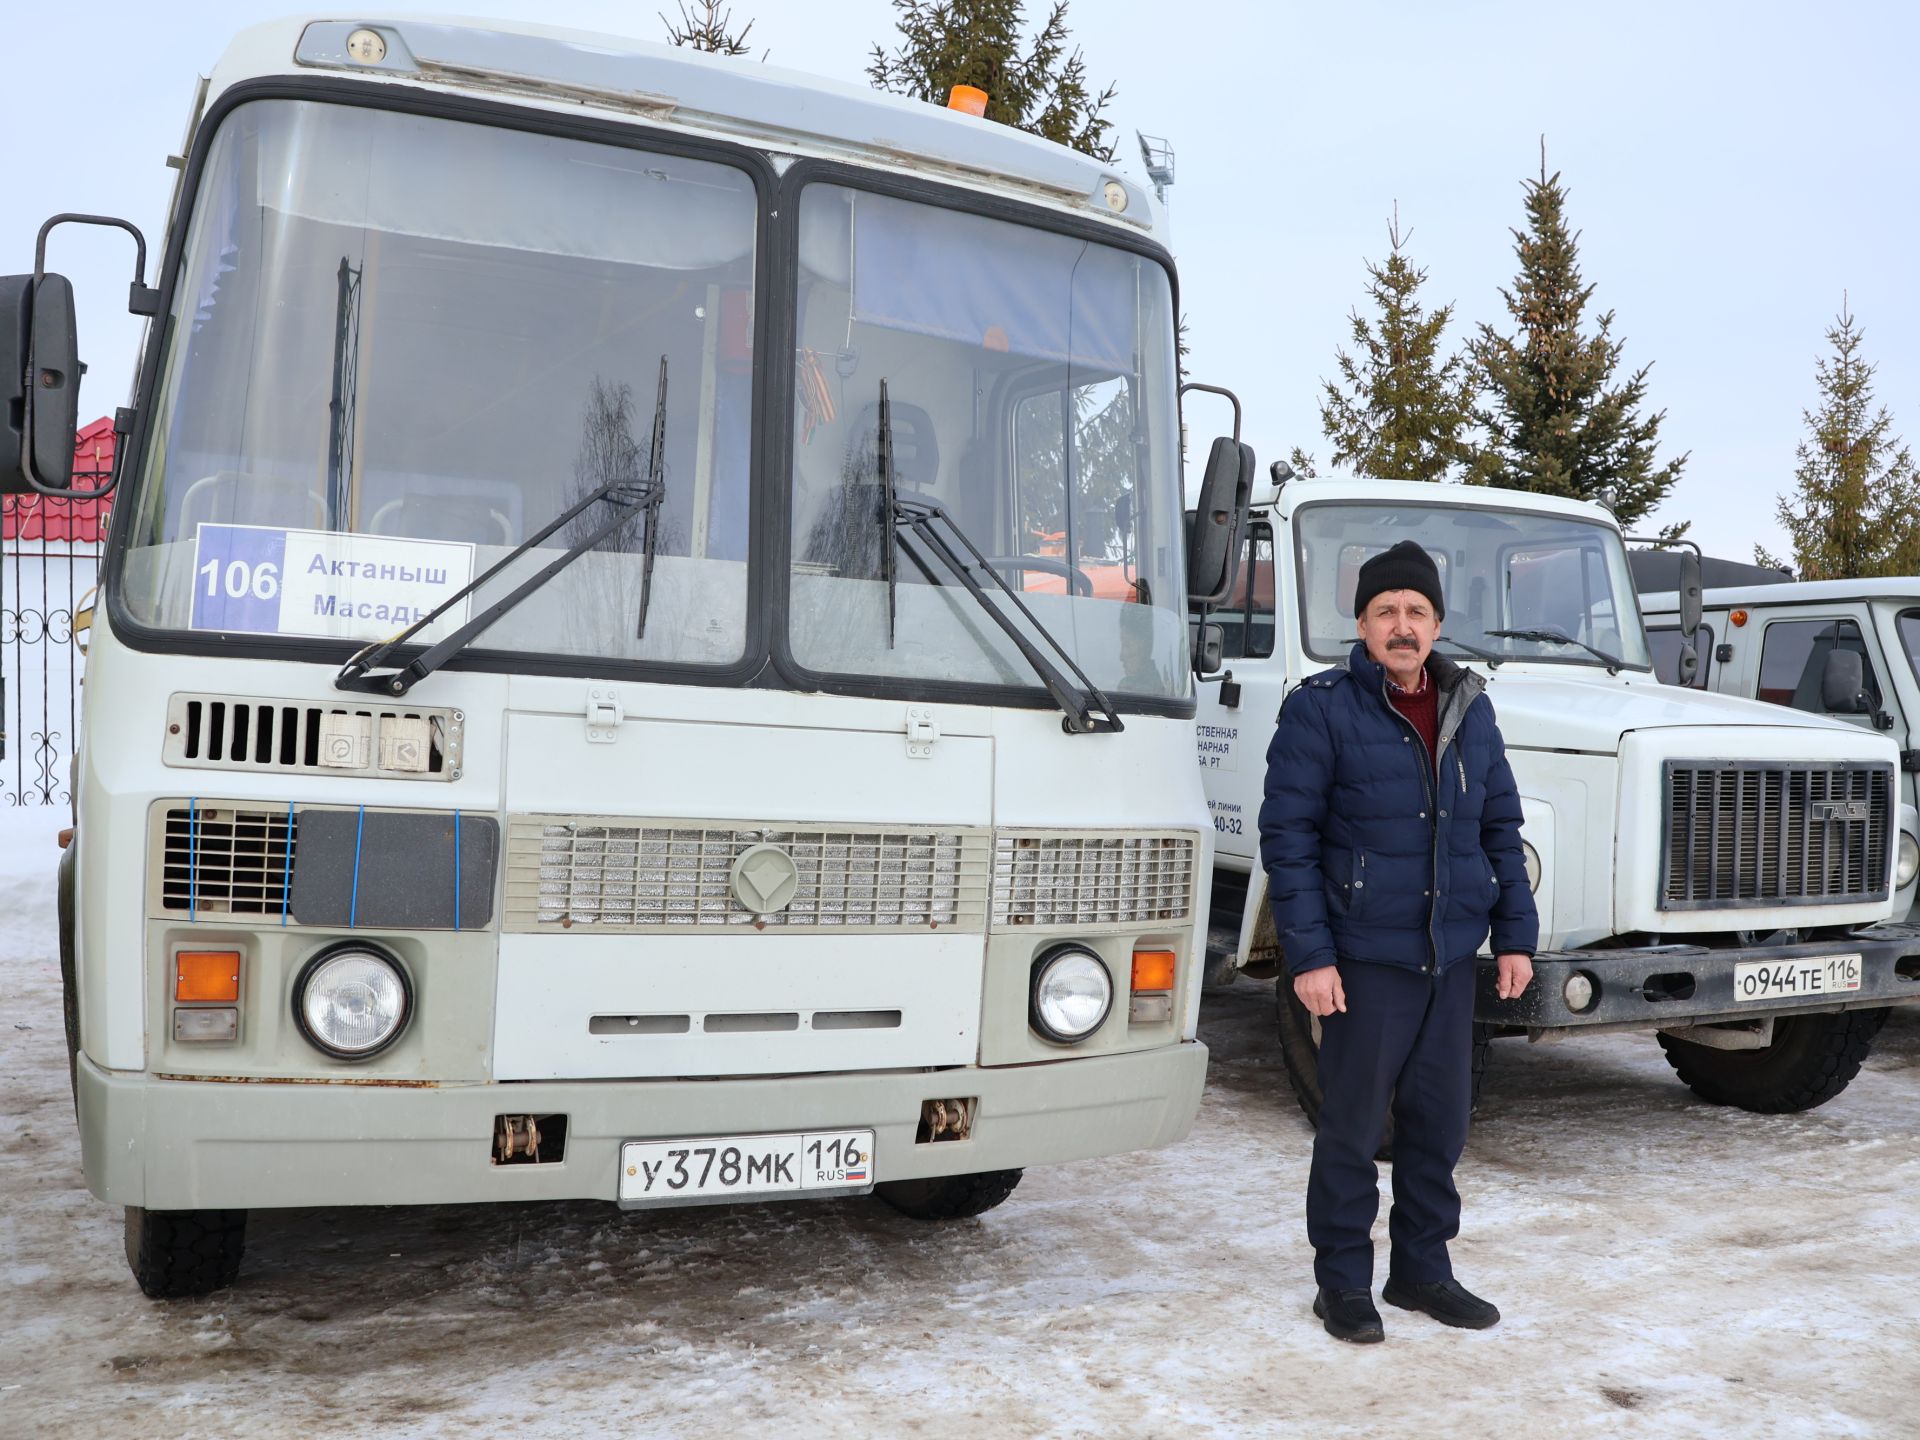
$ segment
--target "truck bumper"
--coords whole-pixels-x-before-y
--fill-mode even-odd
[[[1534,1031],[1640,1029],[1750,1021],[1786,1015],[1833,1012],[1920,1002],[1920,927],[1882,923],[1843,939],[1804,944],[1725,949],[1680,945],[1614,950],[1545,951],[1534,958],[1534,982],[1517,999],[1501,1000],[1496,993],[1496,961],[1490,957],[1478,958],[1475,1018],[1482,1022]],[[1839,954],[1859,954],[1862,973],[1860,989],[1829,994],[1745,1001],[1735,999],[1735,966],[1760,960],[1777,965],[1810,961]],[[1593,999],[1584,1009],[1574,1010],[1567,997],[1568,982],[1580,974],[1592,985]]]
[[[101,1070],[82,1055],[77,1078],[87,1187],[102,1200],[157,1210],[616,1198],[620,1145],[625,1140],[864,1128],[875,1130],[874,1179],[879,1182],[1079,1160],[1172,1144],[1186,1136],[1198,1111],[1208,1057],[1204,1045],[1188,1042],[1151,1050],[1013,1067],[704,1080],[427,1085],[336,1084],[176,1079]],[[564,1158],[559,1162],[497,1166],[491,1160],[494,1120],[501,1114],[567,1115]],[[924,1100],[970,1097],[980,1102],[968,1140],[915,1143]]]

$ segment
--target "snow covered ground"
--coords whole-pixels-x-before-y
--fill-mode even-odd
[[[1919,1435],[1920,1211],[1920,1014],[1895,1015],[1861,1078],[1826,1108],[1792,1118],[1755,1117],[1695,1102],[1644,1038],[1500,1046],[1460,1179],[1467,1210],[1456,1268],[1507,1313],[1497,1330],[1462,1334],[1389,1308],[1387,1345],[1358,1349],[1334,1343],[1307,1314],[1312,1284],[1301,1216],[1310,1133],[1290,1095],[1271,1039],[1272,985],[1243,984],[1204,1007],[1214,1069],[1194,1137],[1169,1151],[1031,1172],[1011,1202],[978,1220],[929,1229],[868,1200],[626,1214],[594,1203],[255,1213],[240,1285],[212,1299],[158,1306],[141,1298],[122,1261],[119,1213],[85,1194],[64,1068],[52,907],[53,816],[0,817],[0,1436],[1107,1436],[1894,1437]]]

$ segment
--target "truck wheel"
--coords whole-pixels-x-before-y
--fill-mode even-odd
[[[130,1206],[125,1211],[125,1253],[142,1293],[155,1300],[199,1296],[232,1285],[238,1273],[243,1253],[247,1212],[243,1210],[151,1210]]]
[[[1318,1074],[1319,1024],[1294,994],[1289,978],[1283,973],[1277,984],[1279,1037],[1282,1055],[1295,1098],[1310,1122],[1317,1127],[1323,1097]],[[1489,1027],[1475,1021],[1472,1031],[1471,1104],[1476,1110],[1481,1096],[1490,1050]],[[1379,1157],[1390,1160],[1394,1121],[1387,1115]]]
[[[57,876],[58,941],[63,993],[63,1008],[71,1090],[77,1115],[77,1057],[79,1049],[79,1005],[75,943],[75,847],[70,843],[59,860]]]
[[[876,1184],[875,1193],[895,1209],[912,1218],[929,1221],[951,1220],[976,1216],[997,1207],[1011,1195],[1022,1177],[1022,1169],[1011,1169]]]
[[[1656,1036],[1674,1072],[1700,1097],[1714,1104],[1733,1106],[1756,1113],[1793,1113],[1817,1107],[1842,1092],[1857,1074],[1889,1012],[1885,1008],[1785,1017],[1775,1020],[1773,1043],[1761,1050],[1718,1050],[1660,1033]]]

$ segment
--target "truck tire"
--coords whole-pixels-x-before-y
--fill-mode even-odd
[[[1021,1168],[881,1183],[876,1185],[875,1193],[891,1207],[912,1218],[927,1221],[943,1221],[977,1216],[1000,1205],[1013,1193],[1023,1174]]]
[[[1776,1020],[1772,1045],[1760,1050],[1718,1050],[1660,1033],[1656,1037],[1677,1077],[1704,1100],[1757,1113],[1794,1113],[1817,1107],[1842,1092],[1855,1077],[1889,1011],[1881,1007],[1830,1014],[1790,1016]]]
[[[243,1254],[247,1211],[243,1210],[151,1210],[130,1206],[125,1211],[125,1254],[142,1293],[155,1300],[200,1296],[230,1286],[237,1276]]]
[[[1311,1124],[1317,1127],[1323,1097],[1318,1076],[1319,1026],[1294,993],[1289,978],[1283,973],[1277,984],[1278,1031],[1283,1060],[1295,1098]],[[1481,1097],[1490,1050],[1489,1027],[1475,1021],[1472,1031],[1472,1061],[1471,1104],[1476,1110]],[[1390,1113],[1385,1119],[1379,1159],[1391,1159],[1393,1121]]]
[[[63,994],[63,1008],[71,1090],[77,1118],[77,1057],[79,1050],[79,1005],[75,940],[75,847],[70,843],[59,860],[57,876],[58,941]]]

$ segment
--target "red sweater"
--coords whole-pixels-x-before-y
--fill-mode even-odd
[[[1428,676],[1423,676],[1424,684],[1418,692],[1405,692],[1389,682],[1387,692],[1390,702],[1414,727],[1424,741],[1429,753],[1430,763],[1437,764],[1438,716],[1438,688]]]

